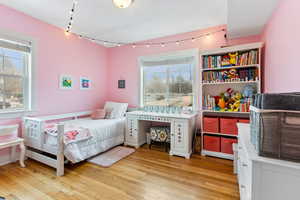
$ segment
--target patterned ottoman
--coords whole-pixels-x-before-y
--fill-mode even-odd
[[[150,127],[150,135],[151,141],[149,146],[150,150],[153,143],[153,142],[157,142],[164,143],[165,145],[165,149],[167,152],[167,147],[169,142],[170,144],[170,127],[160,126]]]

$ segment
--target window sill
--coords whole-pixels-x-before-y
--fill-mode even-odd
[[[31,110],[8,110],[6,111],[0,111],[0,120],[10,119],[14,119],[23,117],[27,115],[35,113]]]

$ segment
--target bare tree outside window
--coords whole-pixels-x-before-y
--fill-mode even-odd
[[[144,83],[143,85],[144,105],[177,106],[184,106],[193,107],[193,89],[192,82],[193,84],[192,64],[177,64],[175,65],[158,66],[146,67],[143,68],[143,77]]]
[[[21,51],[12,50],[0,47],[0,110],[13,109],[24,109],[24,74],[26,66],[26,53]]]

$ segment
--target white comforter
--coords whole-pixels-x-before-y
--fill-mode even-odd
[[[125,118],[117,119],[111,119],[93,120],[89,118],[85,118],[83,119],[64,122],[68,124],[73,124],[80,127],[87,128],[89,130],[92,137],[83,140],[65,144],[65,149],[64,151],[65,157],[73,163],[79,162],[98,154],[120,144],[124,143],[125,129]],[[49,145],[56,145],[56,138],[49,136],[46,142]]]

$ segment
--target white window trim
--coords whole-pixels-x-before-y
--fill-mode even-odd
[[[30,102],[26,102],[27,106],[23,109],[10,109],[3,111],[0,110],[0,119],[10,119],[19,118],[33,113],[36,109],[36,99],[35,90],[36,92],[35,85],[35,74],[36,58],[37,44],[36,40],[34,38],[18,33],[14,32],[10,30],[0,30],[0,38],[2,38],[13,41],[23,41],[30,42],[31,44],[31,56],[29,57],[31,66],[26,69],[30,70],[28,74],[30,76],[25,78],[30,79],[30,88],[26,88],[26,90],[29,90],[29,96],[24,99],[29,99]]]
[[[200,101],[198,97],[199,97],[199,91],[200,87],[199,82],[200,73],[199,70],[199,49],[197,48],[193,48],[195,49],[190,49],[186,50],[171,52],[155,55],[146,56],[142,56],[138,58],[139,72],[139,107],[143,107],[143,78],[143,69],[142,62],[145,61],[156,61],[170,59],[174,58],[175,59],[187,57],[195,57],[195,63],[193,66],[193,70],[192,70],[194,74],[193,81],[193,95],[194,93],[193,100],[193,108],[194,112],[198,111],[199,109],[199,103]]]

